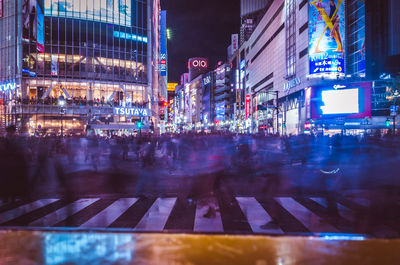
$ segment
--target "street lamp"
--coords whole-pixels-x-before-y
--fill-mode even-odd
[[[59,95],[58,102],[58,106],[60,107],[61,123],[61,137],[63,137],[63,116],[65,111],[65,107],[64,109],[66,103],[65,98],[61,95],[60,97]]]

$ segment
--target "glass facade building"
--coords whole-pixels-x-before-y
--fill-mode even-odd
[[[347,1],[347,29],[348,34],[347,39],[348,44],[347,51],[347,74],[352,75],[359,77],[365,77],[366,72],[365,55],[366,50],[365,49],[365,5],[364,1],[360,0]]]
[[[50,106],[58,107],[60,97],[67,101],[62,114],[68,121],[72,128],[77,127],[81,128],[92,123],[98,124],[104,122],[106,116],[109,122],[130,122],[139,117],[114,117],[112,108],[118,106],[131,107],[136,106],[149,107],[151,89],[149,85],[152,69],[147,69],[153,55],[148,16],[153,1],[140,0],[2,0],[3,15],[0,19],[0,52],[1,56],[0,81],[5,82],[15,82],[16,90],[3,92],[3,125],[13,123],[32,132],[38,128],[51,127],[44,124],[47,119],[52,124],[56,123],[57,110],[52,111]],[[31,107],[17,105],[38,105],[33,111]],[[80,111],[72,111],[79,106]]]

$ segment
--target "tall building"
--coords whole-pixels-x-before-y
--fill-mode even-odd
[[[240,40],[240,44],[242,44],[249,39],[249,38],[262,17],[267,7],[273,0],[241,0],[241,19]]]
[[[214,120],[218,122],[222,122],[229,121],[233,120],[234,106],[234,95],[233,90],[230,85],[230,79],[231,69],[229,65],[220,63],[214,71],[215,81],[214,97],[215,112],[215,116]]]
[[[21,132],[28,132],[32,134],[66,134],[91,130],[99,133],[112,132],[125,133],[132,132],[137,129],[135,122],[141,120],[148,129],[155,115],[152,109],[158,96],[157,91],[153,91],[154,79],[158,78],[158,72],[151,61],[159,62],[159,0],[121,0],[117,1],[101,0],[86,1],[80,0],[3,0],[0,18],[0,82],[14,89],[5,89],[1,92],[2,104],[1,122],[3,127],[15,124]]]
[[[398,1],[386,0],[381,1],[343,0],[273,0],[266,8],[264,14],[249,38],[241,46],[240,51],[233,55],[232,64],[238,76],[235,87],[242,95],[237,99],[239,112],[238,118],[245,127],[255,132],[264,131],[268,133],[295,134],[306,132],[323,132],[332,133],[343,132],[355,134],[376,129],[387,129],[387,120],[390,116],[390,106],[395,103],[389,95],[392,77],[400,72],[398,68],[399,26],[397,14]],[[245,69],[241,75],[242,64]],[[247,115],[242,115],[244,108]]]

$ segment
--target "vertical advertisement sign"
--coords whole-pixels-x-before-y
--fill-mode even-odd
[[[309,0],[309,67],[310,75],[315,74],[333,73],[338,74],[345,74],[345,67],[344,63],[345,59],[345,5],[344,0]]]
[[[41,5],[41,1],[39,0],[37,4],[37,48],[38,52],[43,53],[44,53],[44,16]]]
[[[305,89],[305,102],[306,116],[306,120],[312,119],[311,118],[311,87],[309,87]]]
[[[23,0],[22,5],[22,13],[23,39],[27,40],[36,41],[37,31],[37,15],[36,17],[37,1],[35,0]]]
[[[239,35],[237,34],[232,34],[232,53],[233,53],[239,49]]]
[[[246,95],[246,119],[250,116],[251,108],[251,97],[250,95]]]
[[[167,11],[163,10],[160,15],[160,75],[163,76],[167,76],[167,34],[166,15]]]
[[[216,103],[216,120],[217,122],[224,121],[225,121],[225,103],[223,102],[219,103]]]

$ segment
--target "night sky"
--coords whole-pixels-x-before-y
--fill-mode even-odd
[[[168,42],[169,74],[169,82],[179,82],[181,73],[187,72],[187,60],[192,57],[205,57],[209,59],[210,63],[210,67],[214,67],[218,61],[226,61],[227,53],[227,48],[231,42],[231,34],[239,33],[240,25],[240,0],[162,0],[161,5],[162,9],[167,11],[167,26],[171,31],[172,38]]]

